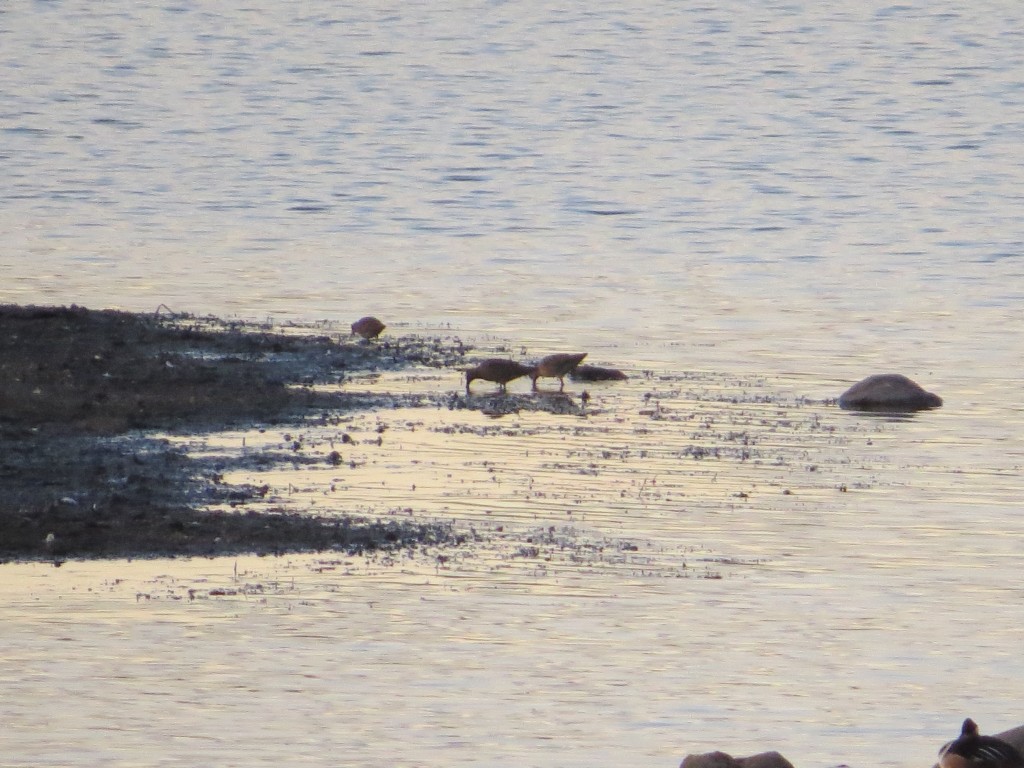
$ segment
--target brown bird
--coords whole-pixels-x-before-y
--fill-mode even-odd
[[[351,331],[353,335],[358,335],[366,340],[372,339],[376,337],[386,328],[385,324],[375,317],[371,316],[366,316],[351,324]]]
[[[1018,750],[1008,743],[992,736],[979,735],[979,728],[972,719],[966,718],[963,723],[960,737],[940,750],[939,768],[1024,768],[1024,759]]]
[[[558,378],[560,382],[559,392],[564,391],[564,377],[573,371],[587,355],[587,353],[570,354],[566,353],[557,353],[543,357],[530,374],[533,384],[533,389],[537,391],[537,378],[542,377]]]
[[[480,379],[498,383],[502,392],[506,391],[506,384],[515,379],[532,373],[534,368],[511,360],[499,358],[491,358],[483,361],[476,366],[465,370],[467,395],[470,393],[470,385],[473,380]]]
[[[627,380],[628,376],[620,370],[612,368],[608,368],[591,365],[581,365],[570,372],[570,378],[574,381],[588,382],[619,381]]]

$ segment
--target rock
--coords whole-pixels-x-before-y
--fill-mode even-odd
[[[708,753],[687,755],[682,762],[680,768],[793,768],[792,764],[777,751],[769,751],[746,757],[735,758],[724,752],[716,751]]]
[[[691,754],[686,756],[681,763],[680,768],[739,768],[739,764],[736,759],[724,752],[717,751],[713,752],[700,754]]]
[[[742,768],[793,768],[792,764],[782,755],[776,751],[769,751],[742,758],[738,758],[737,761]]]
[[[898,374],[880,374],[870,376],[855,384],[839,397],[839,406],[844,409],[851,410],[885,412],[908,412],[940,407],[944,403],[940,397],[927,391],[905,376]]]

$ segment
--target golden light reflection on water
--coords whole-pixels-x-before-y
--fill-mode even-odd
[[[1016,577],[1024,548],[1024,524],[1011,511],[1021,491],[1019,447],[999,408],[947,409],[896,420],[845,413],[811,393],[840,388],[810,377],[699,372],[643,374],[616,385],[585,385],[592,398],[585,409],[556,414],[525,409],[499,418],[458,407],[462,384],[455,372],[421,371],[358,377],[342,386],[371,396],[423,394],[425,406],[346,412],[296,428],[175,439],[195,454],[223,457],[226,483],[268,484],[267,506],[324,513],[441,519],[483,538],[459,549],[358,557],[330,554],[272,558],[7,565],[0,591],[8,649],[0,670],[16,682],[5,706],[23,754],[56,755],[38,731],[38,710],[72,725],[82,758],[117,764],[105,734],[117,732],[128,755],[156,740],[171,740],[179,760],[231,754],[222,735],[229,727],[265,760],[318,762],[323,749],[349,749],[365,764],[471,765],[474,749],[514,756],[551,754],[551,764],[668,765],[689,751],[727,747],[740,754],[776,746],[799,764],[868,763],[861,733],[891,733],[893,716],[914,723],[887,764],[917,766],[935,750],[934,733],[965,708],[1004,728],[982,692],[949,700],[950,685],[983,692],[1006,684],[1007,666],[1015,664],[1023,601]],[[945,623],[976,623],[980,614],[1000,617],[972,635],[969,651]],[[768,702],[771,711],[738,736],[735,726]],[[113,703],[139,702],[130,715],[111,716]],[[986,447],[985,434],[1001,436],[1002,452]],[[512,397],[529,397],[527,385],[514,384]],[[87,691],[54,699],[47,691]],[[566,388],[577,403],[583,384]],[[286,459],[260,462],[265,451]]]
[[[329,426],[310,424],[301,431],[230,434],[213,440],[198,450],[293,453],[297,460],[269,471],[239,470],[226,474],[226,481],[270,486],[269,504],[299,510],[444,519],[503,541],[528,541],[510,559],[529,563],[535,543],[544,544],[548,563],[587,551],[595,562],[648,573],[690,574],[752,569],[793,568],[796,554],[805,569],[817,569],[815,562],[871,546],[867,557],[885,569],[947,561],[951,540],[967,525],[979,535],[958,540],[955,550],[1016,553],[1020,546],[1012,531],[989,530],[978,505],[989,505],[999,521],[1015,492],[1015,455],[1008,453],[987,466],[946,466],[941,451],[951,417],[941,412],[896,420],[856,416],[799,395],[799,377],[769,382],[760,376],[695,374],[640,376],[618,386],[590,386],[593,398],[586,409],[566,415],[527,410],[494,419],[479,412],[441,406],[354,413]],[[460,388],[452,373],[376,375],[353,385],[367,393],[447,393]],[[463,570],[487,562],[488,555],[478,552],[457,562]],[[894,493],[900,496],[903,509],[890,509]],[[326,459],[333,450],[340,454],[337,467]],[[492,397],[482,393],[473,399],[486,404]]]
[[[586,416],[526,412],[497,419],[443,407],[345,415],[337,425],[215,436],[194,450],[241,458],[267,449],[315,462],[230,471],[228,480],[271,484],[269,504],[327,512],[426,516],[480,529],[487,541],[460,550],[384,558],[314,557],[3,566],[0,570],[0,761],[18,765],[406,765],[671,766],[688,751],[780,749],[799,766],[924,766],[967,713],[992,731],[1019,724],[1022,526],[1024,412],[1020,404],[1019,58],[1010,3],[994,14],[914,6],[671,4],[581,10],[491,4],[484,15],[443,4],[411,4],[388,16],[372,5],[259,3],[217,16],[186,6],[12,4],[3,55],[13,66],[2,208],[7,299],[43,303],[338,319],[379,307],[392,329],[439,327],[532,353],[570,346],[636,374],[625,386],[596,388]],[[866,374],[904,371],[946,398],[944,409],[899,422],[842,413],[823,402]],[[459,391],[458,375],[427,373],[350,382],[369,391]]]

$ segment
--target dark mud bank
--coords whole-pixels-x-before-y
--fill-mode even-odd
[[[460,366],[468,349],[456,340],[412,336],[370,343],[339,333],[299,332],[183,315],[131,313],[70,308],[0,306],[0,539],[0,560],[102,557],[207,556],[247,552],[265,554],[330,550],[353,552],[460,543],[446,525],[349,517],[321,517],[276,511],[246,512],[245,501],[262,496],[266,489],[224,485],[221,466],[189,457],[159,434],[195,434],[228,428],[299,423],[352,409],[379,407],[374,399],[317,390],[317,384],[342,382],[349,373],[419,366]],[[234,511],[210,511],[212,505],[230,506]]]

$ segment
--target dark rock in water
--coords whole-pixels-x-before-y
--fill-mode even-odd
[[[570,378],[574,381],[588,382],[617,381],[627,380],[627,375],[620,370],[591,365],[580,365],[570,373]]]
[[[738,768],[739,764],[736,759],[724,752],[717,751],[708,753],[687,755],[680,764],[680,768]]]
[[[905,376],[898,374],[880,374],[870,376],[855,384],[839,397],[839,407],[850,410],[893,412],[906,412],[942,407],[943,401],[939,396],[927,391]]]
[[[723,752],[718,751],[702,754],[692,754],[685,757],[679,768],[793,768],[792,764],[777,751],[765,752],[746,757],[735,758]]]
[[[736,758],[742,768],[793,768],[792,764],[782,755],[776,751],[769,751],[742,758]]]

